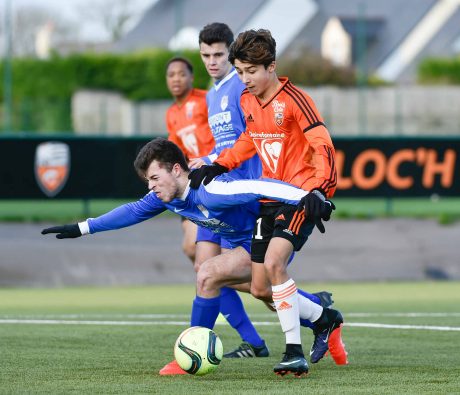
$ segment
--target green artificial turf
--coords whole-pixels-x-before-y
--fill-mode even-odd
[[[350,218],[361,219],[368,219],[380,217],[393,217],[430,218],[436,219],[441,223],[451,223],[460,220],[460,198],[434,198],[399,198],[395,199],[373,198],[337,198],[333,199],[337,207],[333,215],[334,219],[346,219]],[[122,200],[91,200],[87,201],[77,200],[39,200],[35,201],[21,200],[0,200],[0,221],[19,222],[66,222],[79,220],[100,215],[128,201]]]
[[[204,377],[184,376],[164,377],[157,373],[162,366],[172,360],[173,345],[178,335],[187,325],[194,288],[186,285],[175,286],[39,289],[0,289],[0,393],[17,394],[43,393],[108,394],[362,394],[430,394],[460,393],[460,357],[458,351],[460,335],[460,282],[415,282],[410,283],[298,284],[302,288],[313,292],[325,289],[332,291],[336,307],[343,312],[346,324],[343,330],[343,337],[349,352],[349,366],[336,366],[329,357],[310,367],[310,373],[306,378],[276,377],[271,370],[279,360],[284,349],[284,339],[275,314],[268,311],[263,304],[246,295],[242,295],[249,314],[270,348],[272,355],[268,358],[237,360],[224,360],[215,372]],[[237,333],[221,320],[215,327],[227,351],[239,343]],[[307,353],[313,338],[310,330],[302,329],[304,348]]]

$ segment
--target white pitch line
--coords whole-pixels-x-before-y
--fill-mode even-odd
[[[190,314],[115,314],[93,313],[87,314],[30,314],[22,315],[12,314],[10,315],[6,314],[0,315],[0,319],[92,319],[96,318],[111,319],[167,319],[189,319]],[[432,317],[432,318],[455,317],[460,317],[460,312],[407,312],[403,313],[399,312],[382,313],[374,312],[349,312],[343,314],[345,318],[350,317],[362,318],[377,317],[391,317],[414,318]],[[251,318],[276,318],[276,313],[255,313],[250,315]]]
[[[346,326],[351,327],[363,327],[367,328],[390,329],[397,329],[420,330],[424,330],[445,331],[460,331],[460,327],[440,326],[418,325],[411,325],[391,324],[369,323],[345,323]]]
[[[344,315],[347,317],[402,317],[406,318],[429,317],[439,318],[446,317],[460,317],[460,312],[452,312],[448,313],[444,312],[428,313],[421,313],[415,312],[399,313],[395,312],[389,313],[373,313],[369,312],[369,313],[364,312],[362,313],[345,313]]]
[[[42,320],[20,319],[0,319],[0,324],[26,324],[49,325],[97,325],[120,326],[155,326],[159,325],[180,326],[185,326],[189,325],[189,321],[103,321],[81,320]],[[440,326],[418,325],[400,325],[373,323],[346,323],[345,326],[350,327],[359,327],[383,329],[396,329],[419,330],[450,331],[460,331],[460,327]],[[261,326],[280,326],[279,322],[266,322],[253,322],[254,325]],[[215,323],[218,325],[223,325],[226,323]]]
[[[14,314],[10,314],[0,315],[0,319],[89,319],[100,318],[107,319],[109,318],[114,319],[118,318],[125,319],[151,319],[180,318],[189,319],[191,314],[131,314],[89,313],[87,314],[26,314],[22,315]]]
[[[189,321],[110,321],[102,320],[104,321],[88,320],[54,320],[46,319],[48,320],[30,319],[0,319],[0,324],[34,324],[41,325],[45,324],[52,325],[97,325],[120,326],[142,326],[163,325],[176,326],[189,325]]]

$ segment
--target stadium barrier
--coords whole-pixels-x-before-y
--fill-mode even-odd
[[[132,163],[139,150],[149,139],[144,137],[79,137],[60,135],[42,136],[13,137],[5,136],[0,137],[0,199],[83,199],[138,198],[146,192],[145,184],[137,177]],[[378,138],[362,137],[344,138],[335,138],[338,181],[337,197],[409,197],[437,195],[442,196],[460,196],[459,157],[460,150],[460,138],[420,138],[404,137]]]

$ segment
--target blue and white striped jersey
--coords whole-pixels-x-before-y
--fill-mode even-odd
[[[224,149],[233,147],[235,142],[246,127],[244,115],[240,105],[240,100],[241,94],[245,87],[239,78],[234,68],[226,77],[214,84],[212,88],[208,91],[206,98],[208,107],[208,120],[215,142],[215,146],[211,153],[206,157],[202,158],[207,164],[211,164]],[[240,166],[229,173],[234,179],[256,179],[260,177],[261,173],[261,163],[258,154],[254,156],[241,164]]]
[[[207,185],[202,185],[196,190],[187,187],[181,198],[176,198],[167,204],[163,202],[152,192],[147,194],[139,201],[123,205],[99,217],[88,219],[89,232],[94,233],[122,228],[136,224],[169,210],[188,219],[197,224],[219,234],[235,247],[251,240],[252,232],[259,209],[259,199],[266,198],[289,204],[297,204],[302,197],[308,192],[280,181],[268,179],[250,180],[235,180],[227,175],[222,175]]]

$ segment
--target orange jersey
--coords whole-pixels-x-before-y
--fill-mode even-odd
[[[309,191],[315,188],[319,188],[325,192],[328,197],[332,197],[335,191],[337,178],[335,163],[335,151],[328,131],[324,125],[322,118],[311,98],[285,78],[279,78],[282,85],[272,98],[265,103],[261,103],[258,99],[246,90],[241,95],[241,105],[246,119],[246,130],[240,136],[233,147],[223,151],[216,161],[220,164],[230,169],[237,167],[240,163],[257,153],[262,161],[263,171],[262,176],[283,181]]]
[[[184,102],[179,105],[175,103],[168,108],[166,115],[166,123],[168,131],[168,139],[178,145],[188,159],[202,157],[208,155],[214,146],[214,139],[208,123],[208,117],[206,99],[206,91],[197,89],[192,89]]]

